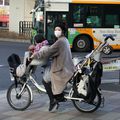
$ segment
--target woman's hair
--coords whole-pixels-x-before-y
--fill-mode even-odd
[[[44,41],[45,39],[43,35],[42,34],[38,34],[36,35],[35,35],[34,39],[36,43],[40,43]]]
[[[64,35],[67,31],[67,27],[65,23],[66,22],[56,22],[58,23],[54,26],[56,27],[60,27],[62,30],[62,31]]]

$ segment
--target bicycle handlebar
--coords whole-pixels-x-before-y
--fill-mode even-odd
[[[106,41],[110,38],[113,42],[115,40],[112,35],[108,35],[104,40],[105,41]]]

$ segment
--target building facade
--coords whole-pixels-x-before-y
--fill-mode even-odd
[[[32,14],[30,14],[30,12],[33,8],[35,3],[35,0],[10,0],[10,5],[9,10],[10,14],[9,19],[9,31],[10,31],[14,32],[19,33],[19,22],[22,21],[32,21]]]

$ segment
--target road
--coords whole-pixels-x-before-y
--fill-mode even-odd
[[[0,90],[5,89],[7,89],[10,84],[11,84],[9,74],[9,70],[8,66],[7,59],[10,54],[15,53],[21,56],[22,57],[24,53],[24,52],[26,49],[28,45],[28,44],[21,43],[7,42],[0,42],[0,66],[1,64],[0,71]]]
[[[26,48],[30,45],[28,43],[24,43],[12,42],[0,42],[0,90],[4,90],[8,88],[9,87],[11,83],[9,75],[9,69],[7,61],[8,56],[12,54],[13,53],[14,53],[18,54],[21,58],[22,59],[24,55],[24,51],[28,49]],[[118,79],[118,72],[111,72],[109,73],[104,73],[103,76],[103,80],[106,79]],[[37,80],[39,83],[42,79],[42,73],[41,75],[42,68],[41,70],[39,66],[36,71]],[[74,52],[73,53],[72,52],[73,56],[80,56],[82,58],[87,54],[86,52],[82,53],[78,53]],[[108,56],[103,55],[103,57],[109,57],[116,56],[120,55],[120,51],[117,51],[113,52],[113,54]]]

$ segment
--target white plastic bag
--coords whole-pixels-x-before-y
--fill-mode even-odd
[[[19,77],[21,77],[25,74],[26,70],[26,63],[29,56],[29,52],[27,50],[24,55],[24,57],[23,64],[20,64],[16,69],[16,75]]]
[[[22,64],[20,64],[16,69],[16,74],[18,77],[22,77],[25,73],[26,69],[26,65]]]
[[[86,96],[87,96],[87,86],[88,80],[88,76],[84,75],[82,75],[83,79],[81,79],[77,87],[78,87],[78,93],[83,95]]]

